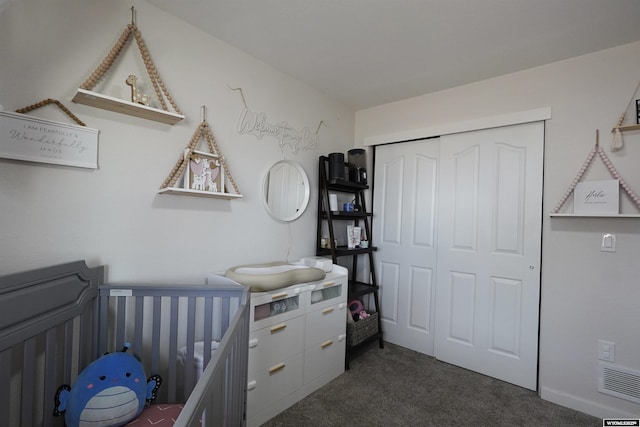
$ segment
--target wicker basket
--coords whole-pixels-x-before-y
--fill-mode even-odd
[[[378,332],[378,313],[374,312],[370,316],[353,323],[349,322],[347,324],[347,345],[352,347],[359,344]]]

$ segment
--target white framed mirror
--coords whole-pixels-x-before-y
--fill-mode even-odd
[[[282,160],[275,163],[268,171],[265,175],[262,186],[263,192],[263,201],[266,209],[273,217],[281,221],[293,221],[302,215],[308,204],[310,196],[309,180],[303,168],[297,163],[287,160]]]

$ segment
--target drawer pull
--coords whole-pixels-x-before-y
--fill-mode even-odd
[[[331,282],[327,282],[323,284],[323,287],[327,287],[335,285],[335,282],[333,281],[329,281]]]
[[[277,325],[272,328],[271,329],[270,331],[272,334],[285,329],[288,326],[285,324],[279,324],[281,325]]]
[[[274,366],[269,369],[269,374],[272,375],[284,369],[286,365],[284,363],[280,363]]]
[[[332,340],[328,340],[326,341],[321,344],[321,348],[323,348],[323,349],[333,344],[333,341]]]
[[[286,293],[279,293],[281,294],[276,294],[272,296],[272,300],[286,298],[288,294]]]
[[[334,311],[334,308],[332,307],[328,308],[327,308],[322,311],[322,313],[323,315],[328,314]]]

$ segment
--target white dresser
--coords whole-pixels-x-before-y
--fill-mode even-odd
[[[346,337],[347,268],[335,265],[322,281],[298,284],[272,291],[251,293],[247,417],[247,425],[251,427],[260,425],[344,372]]]

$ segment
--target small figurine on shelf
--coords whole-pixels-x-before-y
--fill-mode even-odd
[[[149,107],[149,96],[139,91],[137,84],[137,76],[132,74],[128,76],[126,80],[126,84],[131,87],[131,102],[141,104]]]

